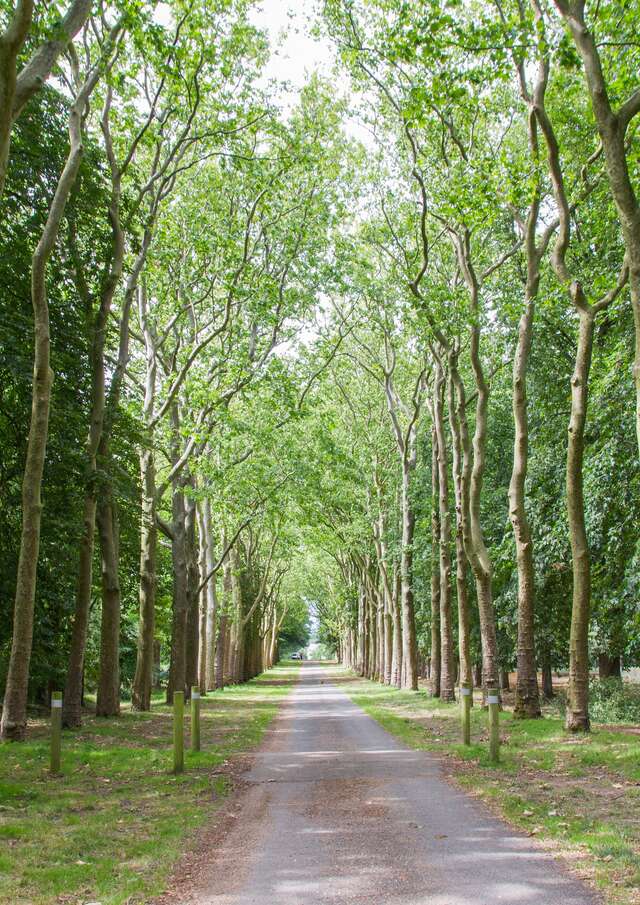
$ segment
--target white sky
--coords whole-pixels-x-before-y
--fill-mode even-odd
[[[328,77],[335,59],[332,46],[325,40],[318,41],[311,36],[309,31],[317,10],[317,3],[311,0],[263,0],[252,15],[253,22],[268,33],[272,51],[272,55],[266,67],[266,78],[290,82],[292,89],[300,89],[308,76],[315,70]]]

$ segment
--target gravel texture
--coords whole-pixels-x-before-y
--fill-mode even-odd
[[[445,782],[436,759],[425,752],[406,749],[330,682],[331,670],[311,663],[303,664],[300,681],[285,702],[263,748],[258,752],[234,811],[225,818],[225,831],[200,862],[193,885],[175,896],[179,902],[200,905],[497,905],[596,905],[598,899],[530,838],[522,835],[494,816],[480,803]]]

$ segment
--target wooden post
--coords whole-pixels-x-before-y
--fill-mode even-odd
[[[470,734],[470,712],[472,700],[472,688],[468,685],[460,685],[461,714],[462,726],[462,740],[464,745],[471,745]]]
[[[200,692],[198,686],[192,686],[191,697],[191,749],[194,751],[200,751]]]
[[[184,691],[174,691],[173,708],[173,731],[174,753],[174,774],[182,773],[184,769],[184,725],[183,721],[184,713]]]
[[[500,758],[500,740],[499,717],[499,692],[496,688],[488,690],[488,695],[487,699],[489,711],[490,731],[490,758],[492,762],[497,763]]]
[[[50,772],[53,774],[59,774],[61,770],[61,741],[62,719],[62,693],[58,691],[53,691],[51,698],[51,736],[50,759]]]

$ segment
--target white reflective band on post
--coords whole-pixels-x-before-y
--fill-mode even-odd
[[[197,700],[201,699],[200,698],[200,693],[198,692],[193,692],[192,695],[192,699]]]
[[[51,703],[51,707],[54,708],[62,708],[63,703],[61,699],[52,699]]]
[[[488,700],[488,704],[499,704],[499,697],[494,695],[489,695],[487,699]]]
[[[471,694],[471,689],[465,687],[461,687],[460,690],[460,694],[464,696],[472,695]]]

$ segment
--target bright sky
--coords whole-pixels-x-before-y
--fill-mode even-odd
[[[289,80],[293,89],[300,89],[311,72],[318,70],[324,75],[329,76],[334,58],[333,49],[327,41],[314,39],[309,33],[317,7],[314,0],[263,0],[254,13],[253,20],[257,26],[267,31],[272,49],[272,55],[266,68],[267,79]]]

